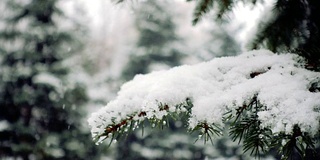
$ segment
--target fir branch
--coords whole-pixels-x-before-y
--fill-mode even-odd
[[[214,5],[214,1],[212,0],[200,0],[197,4],[197,5],[194,11],[193,18],[194,16],[193,22],[192,20],[193,25],[196,25],[203,16],[205,14],[209,12],[213,6]]]
[[[94,137],[94,141],[102,141],[110,137],[112,142],[115,139],[117,139],[125,133],[134,130],[140,123],[140,121],[135,120],[135,117],[144,118],[142,119],[147,118],[147,112],[143,111],[137,113],[127,117],[127,118],[122,120],[118,123],[115,123],[106,127],[103,133]],[[168,113],[168,115],[164,116],[160,119],[156,118],[157,117],[148,118],[152,125],[152,127],[156,127],[157,126],[162,128],[162,130],[164,126],[168,126],[167,121],[168,116],[170,116],[175,119],[175,113],[179,114],[180,113],[186,112],[188,116],[191,111],[192,105],[191,99],[187,98],[185,102],[180,104],[176,106],[175,105],[176,109],[173,113],[169,112],[170,107],[166,104],[159,103],[159,110],[157,111],[164,111]],[[208,127],[206,131],[215,132],[217,132],[210,127]]]
[[[301,158],[304,159],[308,156],[308,157],[312,157],[315,156],[315,143],[316,139],[309,136],[308,133],[302,132],[301,131],[298,125],[295,125],[293,128],[292,134],[289,134],[281,133],[278,135],[273,137],[273,140],[271,145],[270,146],[274,148],[278,148],[279,153],[282,155],[281,159],[285,160],[289,159],[293,157],[295,153],[298,153]],[[306,153],[309,152],[311,153]]]
[[[135,116],[133,115],[123,120],[119,123],[107,126],[105,129],[104,133],[101,134],[94,138],[96,142],[97,141],[101,138],[105,139],[110,137],[111,134],[112,137],[110,138],[114,139],[114,137],[115,133],[119,132],[121,128],[125,127],[126,126],[130,123],[132,124],[133,119]],[[142,111],[136,115],[139,117],[144,117],[146,116],[146,112]]]
[[[304,22],[309,21],[310,13],[309,14],[310,7],[306,1],[280,1],[280,0],[275,3],[272,13],[273,13],[273,18],[264,23],[260,23],[260,28],[257,34],[255,40],[251,44],[251,49],[256,49],[262,46],[267,48],[274,52],[293,51],[298,51],[299,45],[302,46],[308,42],[310,38],[306,31],[306,30],[310,30],[310,23],[304,24]],[[312,48],[311,46],[307,48]]]
[[[260,128],[261,123],[258,119],[258,112],[264,109],[262,105],[258,102],[257,97],[258,96],[254,96],[247,106],[246,104],[245,104],[237,109],[236,112],[236,116],[234,120],[231,124],[230,131],[229,133],[232,138],[233,141],[239,140],[238,141],[239,144],[243,139],[244,152],[251,150],[250,154],[256,156],[254,157],[259,157],[261,153],[266,153],[268,150],[272,133],[270,129]],[[254,75],[258,75],[265,72],[256,72],[258,73]],[[250,75],[251,78],[255,77]]]
[[[222,19],[223,15],[225,15],[226,12],[230,11],[230,8],[231,10],[233,4],[233,0],[218,0],[220,1],[216,1],[218,2],[220,7],[219,6],[219,11],[217,15],[218,20],[219,19]]]
[[[199,131],[200,132],[198,137],[195,142],[202,138],[203,138],[204,142],[205,143],[210,140],[213,145],[213,142],[211,137],[214,135],[219,136],[223,135],[222,134],[223,129],[218,126],[219,125],[213,124],[208,124],[207,122],[203,122],[201,123],[200,123],[195,127],[191,130],[191,133],[197,131]]]

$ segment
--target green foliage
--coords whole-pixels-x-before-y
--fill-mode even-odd
[[[151,0],[141,3],[142,6],[135,10],[136,16],[135,24],[137,28],[140,32],[140,37],[139,37],[137,45],[143,47],[147,48],[156,47],[161,48],[173,41],[177,40],[177,38],[175,32],[175,25],[172,20],[172,17],[168,16],[162,16],[154,13],[159,13],[166,12],[166,10],[161,3],[154,1],[149,1]]]
[[[233,36],[237,31],[230,31],[225,29],[223,25],[219,26],[217,26],[212,28],[212,31],[210,31],[210,36],[212,37],[203,47],[203,48],[208,50],[211,54],[211,56],[207,59],[203,59],[206,60],[210,60],[215,57],[234,56],[240,53],[241,48],[237,41],[235,40]]]
[[[250,154],[258,158],[269,153],[273,149],[277,149],[283,160],[291,159],[298,156],[302,159],[311,158],[315,158],[318,156],[315,150],[315,145],[319,142],[319,137],[312,137],[306,132],[302,132],[297,125],[293,126],[292,133],[286,133],[274,134],[270,129],[260,127],[261,123],[258,118],[257,112],[267,109],[259,103],[254,96],[249,103],[245,104],[234,111],[232,110],[225,114],[224,119],[224,124],[229,124],[228,131],[233,141],[238,141],[238,143],[242,142],[244,152],[250,152]],[[168,125],[167,119],[174,118],[183,113],[190,117],[190,110],[193,106],[189,99],[177,106],[175,106],[176,110],[172,110],[167,104],[159,104],[159,111],[164,111],[165,113],[163,117],[148,117],[145,112],[136,113],[123,120],[119,123],[115,123],[107,127],[104,134],[100,135],[97,140],[102,137],[105,138],[111,138],[111,142],[120,139],[122,135],[127,134],[130,130],[134,130],[146,120],[154,127],[162,128]],[[203,139],[205,143],[210,140],[213,145],[214,136],[222,136],[225,129],[216,124],[212,124],[204,122],[199,124],[190,130],[191,133],[195,132],[199,135],[197,140],[199,139]]]
[[[139,32],[139,37],[137,41],[137,49],[133,51],[130,56],[130,60],[123,71],[122,76],[123,79],[128,80],[132,79],[136,74],[143,74],[148,72],[152,70],[152,64],[164,64],[170,67],[179,65],[181,59],[184,55],[173,45],[178,43],[178,38],[175,32],[175,25],[170,15],[164,15],[160,13],[167,13],[166,9],[163,4],[156,1],[149,0],[141,3],[141,7],[135,9],[135,25]]]
[[[122,122],[118,123],[117,123],[115,119],[113,120],[113,124],[106,127],[104,133],[94,138],[96,142],[101,140],[101,138],[111,138],[111,142],[113,140],[119,140],[120,136],[126,134],[130,131],[131,131],[135,130],[138,126],[139,125],[143,123],[147,116],[145,112],[141,111],[143,112],[139,112],[132,114],[134,115],[127,116],[127,118],[120,121]],[[146,118],[151,125],[152,124],[153,129],[155,127],[162,128],[167,125],[167,118],[171,118],[174,119],[181,116],[185,115],[189,116],[190,112],[191,107],[192,109],[192,104],[189,99],[186,99],[186,101],[174,107],[176,109],[172,112],[169,111],[169,106],[166,104],[159,103],[159,111],[163,111],[165,113],[163,117],[159,118],[154,116]],[[206,126],[207,128],[204,133],[208,134],[208,133],[212,131],[214,129],[210,126]],[[193,131],[195,131],[202,128],[206,124],[202,124],[198,128]]]
[[[0,122],[8,125],[0,131],[0,159],[98,159],[103,148],[97,148],[90,140],[90,132],[83,127],[84,105],[88,99],[86,93],[86,88],[82,84],[74,82],[69,82],[68,77],[69,69],[63,63],[64,60],[72,55],[79,45],[74,33],[69,30],[62,28],[58,22],[59,18],[64,18],[62,11],[57,8],[58,0],[32,0],[28,1],[10,0],[1,1],[1,5],[6,6],[1,11],[6,14],[1,15],[0,23],[4,24],[0,29],[0,99]]]
[[[199,23],[198,22],[203,15],[210,11],[213,6],[214,2],[214,0],[200,0],[197,4],[196,8],[194,12],[194,16],[193,14],[194,18],[192,22],[193,22],[193,24]]]
[[[226,20],[227,15],[226,17],[225,15],[229,12],[232,11],[233,8],[238,1],[232,0],[200,0],[196,2],[196,6],[194,10],[193,17],[193,24],[195,25],[200,21],[202,17],[208,13],[213,10],[215,13],[215,20],[217,21]],[[246,3],[252,3],[254,6],[259,0],[251,0],[250,2],[249,2],[245,0],[241,0]],[[186,0],[189,1],[194,1],[192,0]],[[260,1],[264,1],[262,0],[260,0]]]
[[[238,108],[236,112],[236,116],[230,126],[230,135],[234,141],[239,140],[239,143],[242,139],[243,140],[244,152],[251,150],[251,155],[259,156],[262,153],[266,153],[268,150],[269,142],[271,138],[270,135],[272,134],[270,130],[266,128],[260,128],[260,122],[259,122],[257,113],[262,110],[263,110],[263,106],[259,104],[255,97],[254,97],[251,102],[247,105],[243,105],[243,106]],[[231,116],[233,115],[228,115]]]
[[[255,37],[250,45],[250,49],[265,48],[269,49],[275,52],[293,52],[305,57],[308,61],[308,69],[319,71],[320,58],[319,39],[319,30],[320,22],[318,16],[320,5],[319,1],[314,0],[298,1],[287,1],[277,0],[270,14],[272,18],[268,19],[263,19],[259,25],[259,29]],[[223,0],[219,1],[211,0],[201,0],[196,2],[196,7],[194,11],[194,18],[193,23],[196,24],[204,15],[212,10],[215,11],[217,21],[224,20],[224,15],[228,14],[233,9],[236,2],[238,1],[230,0]],[[264,2],[256,0],[248,1],[242,0],[243,3],[255,6],[257,3]]]
[[[308,64],[307,68],[314,70],[319,70],[320,59],[319,38],[319,32],[320,22],[318,17],[319,13],[320,5],[319,1],[308,0],[306,1],[277,1],[274,6],[273,11],[275,16],[264,24],[260,26],[260,30],[258,31],[256,39],[252,42],[252,48],[257,48],[263,46],[273,51],[282,52],[287,51],[294,52],[304,57],[308,60]]]

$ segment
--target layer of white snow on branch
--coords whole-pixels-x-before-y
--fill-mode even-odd
[[[88,120],[93,136],[102,134],[107,126],[119,123],[124,119],[142,112],[146,113],[147,118],[155,117],[160,119],[168,112],[159,110],[159,103],[169,105],[169,112],[175,112],[175,106],[186,101],[186,98],[190,98],[194,104],[189,121],[189,127],[192,128],[201,122],[212,123],[223,126],[222,116],[229,111],[235,111],[237,108],[249,103],[255,96],[259,102],[267,108],[263,111],[259,111],[258,115],[261,122],[261,127],[268,127],[275,133],[283,132],[288,133],[292,132],[293,125],[298,124],[302,131],[308,132],[314,136],[319,130],[320,112],[319,114],[320,100],[320,92],[310,92],[309,89],[312,83],[320,81],[320,73],[307,70],[303,67],[303,59],[293,54],[275,54],[269,51],[263,50],[257,50],[241,54],[236,57],[231,57],[217,58],[210,61],[191,66],[184,66],[176,67],[166,71],[159,71],[144,75],[138,75],[132,80],[123,85],[116,98],[98,111],[92,114]]]

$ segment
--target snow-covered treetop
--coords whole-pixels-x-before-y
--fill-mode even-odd
[[[190,130],[203,125],[206,130],[205,124],[213,124],[219,128],[224,128],[228,119],[237,117],[237,115],[246,110],[255,103],[258,108],[251,107],[252,112],[246,114],[249,115],[255,113],[258,121],[258,128],[271,130],[272,134],[293,134],[294,130],[294,126],[298,126],[301,132],[306,132],[312,137],[319,133],[320,109],[320,92],[311,87],[320,82],[320,73],[304,69],[304,60],[300,57],[294,54],[282,54],[278,55],[266,50],[255,50],[233,57],[216,58],[210,61],[191,66],[187,65],[173,68],[166,71],[159,71],[144,75],[138,75],[132,80],[123,85],[116,98],[98,111],[92,114],[88,120],[93,137],[101,140],[113,136],[114,132],[118,131],[125,127],[129,126],[130,120],[135,122],[134,127],[146,118],[162,120],[163,117],[172,113],[187,112],[190,118],[188,123]],[[189,102],[192,103],[191,108],[188,107]]]

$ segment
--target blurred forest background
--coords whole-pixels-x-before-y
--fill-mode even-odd
[[[233,21],[229,23],[216,22],[210,13],[196,26],[192,26],[192,13],[195,6],[193,2],[161,0],[157,1],[132,1],[116,5],[108,0],[0,0],[0,7],[0,117],[0,159],[21,159],[25,160],[40,159],[139,159],[237,159],[253,159],[247,153],[243,153],[237,142],[233,142],[227,137],[216,138],[212,144],[205,144],[201,141],[193,142],[197,139],[197,135],[187,134],[181,117],[176,117],[182,120],[169,123],[167,128],[151,130],[152,126],[145,124],[144,135],[140,128],[123,140],[115,143],[109,147],[105,144],[96,146],[93,141],[86,121],[88,114],[107,104],[116,94],[122,84],[137,75],[165,69],[184,64],[193,64],[203,61],[207,61],[215,57],[230,56],[236,55],[245,50],[246,43],[255,30],[255,22],[264,11],[268,9],[268,3],[263,3],[254,8],[246,7],[240,2],[233,12],[228,15]],[[274,159],[269,155],[265,155],[261,159]]]

